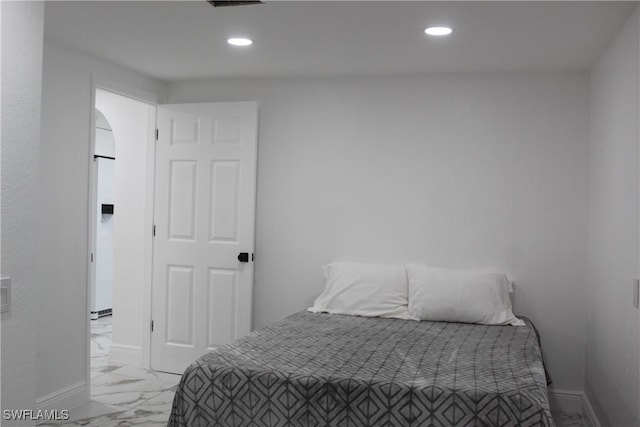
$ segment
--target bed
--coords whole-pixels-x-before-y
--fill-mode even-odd
[[[554,426],[549,406],[545,372],[536,332],[530,322],[521,327],[488,325],[435,321],[419,321],[305,312],[299,312],[202,357],[186,370],[177,388],[168,426],[259,426],[263,427],[298,426]]]

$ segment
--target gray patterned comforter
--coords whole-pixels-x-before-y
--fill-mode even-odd
[[[236,427],[327,426],[553,426],[547,394],[546,381],[539,345],[533,327],[493,326],[372,318],[299,312],[271,326],[255,332],[200,358],[185,371],[175,396],[168,426],[232,426]]]

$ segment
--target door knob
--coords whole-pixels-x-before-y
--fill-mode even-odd
[[[239,262],[243,262],[245,263],[249,261],[249,254],[245,252],[242,252],[241,254],[240,252],[237,258]]]

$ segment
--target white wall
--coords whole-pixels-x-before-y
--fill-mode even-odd
[[[39,213],[44,211],[38,199],[38,171],[40,140],[40,125],[43,28],[43,4],[38,2],[10,2],[4,1],[0,3],[1,17],[1,77],[1,151],[1,203],[2,228],[1,239],[1,275],[11,276],[12,284],[11,312],[2,314],[1,322],[2,334],[1,341],[2,355],[1,378],[2,387],[0,399],[2,409],[35,409],[36,394],[35,389],[36,376],[34,371],[36,342],[36,307],[33,303],[39,287],[39,281],[36,272],[36,250],[38,243],[36,231]]]
[[[147,216],[150,212],[152,199],[148,198],[147,189],[151,185],[147,181],[147,161],[155,133],[155,107],[142,102],[103,90],[96,90],[96,106],[104,115],[111,125],[115,142],[114,192],[115,196],[114,217],[114,253],[113,328],[110,360],[142,364],[143,322],[144,305],[150,302],[143,299],[149,266],[146,261],[150,232]]]
[[[46,207],[46,215],[39,215],[41,233],[38,240],[39,274],[40,287],[36,302],[38,313],[38,341],[36,371],[38,396],[45,397],[64,389],[79,390],[86,381],[88,370],[85,361],[88,345],[85,334],[88,323],[87,290],[89,248],[88,244],[90,136],[94,126],[91,122],[92,102],[92,76],[146,94],[162,99],[166,89],[163,83],[93,57],[45,42],[42,97],[42,134],[39,206]]]
[[[640,112],[639,105],[640,85],[640,29],[637,10],[599,59],[591,73],[591,125],[589,228],[589,282],[586,369],[586,392],[604,426],[637,426],[640,422],[638,409],[639,353],[640,344],[639,311],[632,306],[632,292],[633,278],[639,274],[639,219],[639,174]]]
[[[589,113],[587,73],[457,74],[407,77],[229,80],[173,83],[169,88],[169,102],[259,101],[259,142],[254,309],[254,327],[260,327],[309,306],[323,288],[321,266],[335,258],[393,262],[420,261],[438,265],[502,267],[517,283],[517,311],[532,318],[539,328],[551,374],[558,388],[583,390],[584,363],[588,145]]]

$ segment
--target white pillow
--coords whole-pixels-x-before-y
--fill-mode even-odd
[[[409,315],[416,320],[425,320],[472,323],[491,325],[508,325],[521,326],[525,323],[513,315],[510,297],[511,285],[505,274],[474,270],[461,270],[440,268],[417,264],[407,265],[407,270],[409,285]]]
[[[408,296],[406,271],[403,266],[395,266],[342,262],[334,262],[324,267],[326,286],[323,292],[315,301],[314,305],[307,311],[375,317],[383,317],[409,319],[408,310]]]

